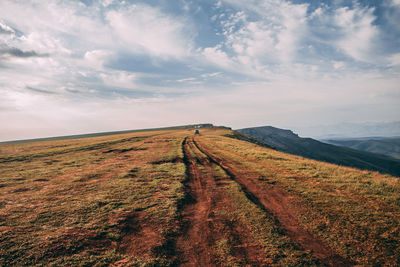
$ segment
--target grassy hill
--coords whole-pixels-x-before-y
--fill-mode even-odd
[[[302,138],[290,131],[269,126],[241,129],[237,131],[251,137],[267,145],[280,151],[318,160],[351,167],[382,172],[397,176],[400,176],[400,160],[383,155],[330,144],[325,143],[309,138]]]
[[[245,141],[229,138],[235,133],[225,128],[212,127],[200,129],[200,135],[194,135],[194,129],[149,131],[83,138],[7,144],[0,144],[0,266],[29,265],[48,266],[95,266],[178,265],[193,264],[198,266],[211,265],[229,266],[258,265],[286,266],[309,265],[400,265],[400,186],[398,178],[376,172],[344,167],[291,155]]]

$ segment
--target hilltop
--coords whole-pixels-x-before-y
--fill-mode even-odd
[[[243,266],[289,266],[400,265],[400,251],[400,198],[399,178],[376,172],[340,166],[292,155],[246,141],[234,139],[235,132],[223,127],[206,127],[200,129],[200,134],[194,134],[194,128],[146,131],[82,138],[8,144],[0,144],[0,266],[36,265],[65,266],[160,266],[192,265]]]

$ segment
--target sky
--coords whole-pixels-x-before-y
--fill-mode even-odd
[[[339,123],[388,122],[399,120],[400,111],[400,0],[375,1],[253,0],[160,0],[134,1],[98,0],[71,1],[0,0],[0,141],[40,137],[190,124],[207,122],[237,128],[267,125],[285,128]]]

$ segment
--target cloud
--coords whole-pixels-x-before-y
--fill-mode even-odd
[[[228,34],[228,41],[237,53],[252,56],[260,56],[266,59],[282,61],[286,62],[291,61],[295,58],[297,49],[299,48],[299,43],[304,35],[304,29],[306,21],[307,5],[301,4],[294,4],[284,1],[251,1],[245,4],[238,1],[227,1],[239,7],[249,16],[240,14],[241,24],[237,30]],[[277,54],[276,58],[271,57],[271,54]]]
[[[338,38],[336,44],[348,55],[356,60],[370,62],[375,60],[375,58],[370,56],[374,47],[374,42],[378,36],[378,28],[373,24],[376,19],[374,12],[374,8],[356,6],[355,8],[351,9],[347,7],[341,7],[336,10],[333,18],[335,23],[339,28],[340,33],[342,36]]]
[[[217,47],[207,47],[203,50],[202,54],[205,58],[207,60],[223,68],[227,69],[231,69],[234,65],[233,61],[229,58],[226,52],[222,50],[220,45],[215,46]]]
[[[382,27],[381,27],[383,35],[380,37],[386,41],[382,43],[385,51],[389,51],[389,53],[394,53],[398,52],[398,47],[400,47],[400,38],[398,38],[400,34],[400,24],[398,23],[400,15],[400,0],[388,0],[383,2],[382,7],[382,13],[378,20],[381,22]]]
[[[106,72],[100,73],[99,75],[102,79],[104,84],[107,86],[115,87],[128,88],[137,88],[137,84],[136,86],[135,81],[137,78],[137,74],[123,71],[108,71]]]
[[[177,82],[188,82],[189,81],[190,82],[198,80],[197,79],[193,77],[187,77],[189,78],[185,78],[177,80]]]
[[[106,18],[109,23],[114,34],[124,44],[125,48],[136,53],[147,53],[153,56],[166,58],[170,57],[181,58],[189,55],[191,48],[191,33],[187,30],[184,22],[178,19],[165,14],[158,9],[144,4],[138,4],[107,12]]]
[[[224,0],[226,7],[224,16],[212,16],[221,26],[220,34],[223,38],[217,45],[203,48],[202,54],[208,62],[230,72],[243,74],[259,79],[282,79],[286,77],[294,77],[310,79],[323,75],[336,75],[349,67],[355,69],[363,67],[383,69],[386,64],[392,64],[391,57],[398,50],[398,46],[388,44],[397,42],[393,36],[384,35],[383,26],[379,24],[383,19],[378,20],[377,7],[365,5],[356,1],[351,4],[345,6],[339,1],[329,4],[322,3],[318,4],[312,3],[297,4],[289,1],[265,1],[253,0],[244,2],[237,0]],[[394,10],[392,2],[389,9],[382,4],[383,14],[388,10]]]
[[[48,53],[66,56],[81,53],[88,50],[93,50],[92,46],[103,47],[108,45],[112,45],[113,42],[105,23],[99,8],[85,6],[81,1],[60,1],[56,0],[42,1],[37,0],[25,1],[10,1],[4,0],[0,12],[0,16],[7,25],[12,25],[17,30],[18,34],[11,41],[10,45],[17,47],[23,50],[33,50],[42,53]]]
[[[31,91],[40,93],[45,94],[56,94],[56,92],[51,91],[42,89],[34,88],[35,87],[26,86],[26,90],[27,89]]]
[[[35,57],[46,57],[50,55],[48,54],[40,54],[34,51],[24,51],[20,49],[13,47],[7,47],[3,48],[0,48],[0,57],[1,55],[5,55],[22,58]]]
[[[94,69],[102,69],[104,68],[104,64],[114,55],[111,51],[103,50],[98,49],[100,50],[95,50],[87,51],[84,55],[84,61],[86,65]]]
[[[292,64],[298,60],[298,52],[302,47],[303,39],[307,30],[307,5],[299,4],[294,4],[284,1],[260,1],[254,0],[245,2],[233,0],[226,0],[225,3],[233,7],[235,11],[223,16],[219,16],[218,19],[221,26],[221,34],[225,39],[214,47],[208,47],[204,48],[203,53],[206,59],[226,70],[240,72],[259,78],[265,77],[269,77],[277,64]]]
[[[345,63],[341,61],[334,61],[333,64],[334,69],[337,69],[335,70],[343,68],[345,65]]]
[[[13,35],[15,32],[12,28],[5,24],[1,22],[0,23],[0,34]]]
[[[108,7],[110,5],[115,1],[113,0],[105,0],[101,1],[101,3],[104,7]]]
[[[398,53],[391,55],[389,58],[389,66],[396,67],[400,67],[400,53]]]
[[[220,76],[222,73],[223,72],[214,72],[212,73],[206,73],[201,75],[201,77],[206,78],[211,78]]]
[[[22,1],[2,0],[0,11],[0,92],[0,125],[9,132],[0,131],[1,136],[17,136],[28,133],[62,134],[136,128],[209,121],[235,127],[283,121],[301,123],[331,119],[393,118],[398,112],[399,70],[400,60],[398,15],[400,11],[398,0],[378,1],[338,1],[230,0],[215,1],[211,4],[207,1],[88,1],[36,0]],[[126,117],[128,113],[142,115]]]

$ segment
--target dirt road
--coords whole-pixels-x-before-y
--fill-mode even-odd
[[[276,186],[272,186],[266,190],[256,180],[242,174],[244,168],[238,168],[241,162],[235,162],[232,160],[222,159],[212,153],[203,146],[200,141],[193,140],[194,144],[199,151],[206,155],[209,161],[216,164],[228,174],[230,178],[239,184],[246,195],[251,201],[264,210],[273,214],[286,234],[297,244],[306,251],[311,251],[312,255],[319,260],[322,264],[332,266],[348,266],[353,265],[351,261],[345,259],[336,253],[330,248],[320,239],[314,236],[302,227],[296,215],[289,206],[291,197],[289,193]]]
[[[237,263],[241,265],[258,265],[262,264],[265,257],[264,252],[251,239],[246,226],[237,221],[233,221],[222,214],[228,214],[232,208],[232,202],[225,186],[225,181],[229,181],[229,176],[217,174],[215,170],[219,167],[197,148],[192,138],[186,138],[184,142],[184,160],[188,170],[188,180],[186,184],[187,202],[182,211],[182,220],[183,234],[176,240],[177,263],[186,266],[206,266],[219,264],[221,258],[232,256]],[[222,255],[218,250],[217,243],[222,240],[228,240],[230,245],[230,255]]]

